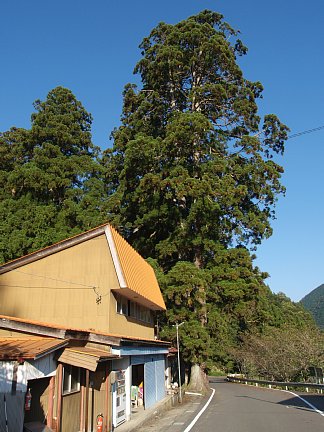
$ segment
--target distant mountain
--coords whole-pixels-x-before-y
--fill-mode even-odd
[[[324,284],[323,284],[316,288],[308,294],[300,301],[302,304],[313,316],[317,325],[322,329],[324,329]]]

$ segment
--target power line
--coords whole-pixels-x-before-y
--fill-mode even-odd
[[[58,282],[80,286],[90,289],[99,288],[95,286],[93,285],[89,285],[78,282],[76,282],[69,280],[64,280],[53,277],[50,277],[50,276],[33,273],[26,272],[16,269],[13,270],[19,273],[31,276],[36,277],[47,279]]]
[[[308,134],[324,129],[324,125],[311,129],[307,130],[296,133],[289,136],[288,137],[287,139],[291,139],[302,135]]]
[[[63,290],[89,290],[93,289],[94,291],[94,287],[89,288],[83,287],[66,287],[46,286],[32,286],[20,285],[4,284],[0,284],[0,287],[17,288],[36,289],[44,289]]]

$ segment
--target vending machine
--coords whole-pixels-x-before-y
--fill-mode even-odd
[[[113,408],[114,406],[113,415],[113,421],[114,427],[116,427],[126,420],[126,398],[125,375],[126,370],[120,370],[115,372],[115,379],[113,395]]]

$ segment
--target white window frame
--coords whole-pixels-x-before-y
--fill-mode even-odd
[[[72,365],[69,365],[65,364],[63,370],[62,391],[62,395],[66,395],[78,392],[80,391],[80,368]],[[73,389],[71,388],[72,384],[72,373],[73,369],[77,370],[77,376],[78,374],[77,381],[77,387]],[[64,389],[66,382],[67,380],[67,389]]]
[[[119,295],[118,295],[116,299],[116,312],[121,315],[128,316],[129,314],[129,307],[128,302],[130,301],[126,298]],[[124,309],[125,306],[125,311]]]

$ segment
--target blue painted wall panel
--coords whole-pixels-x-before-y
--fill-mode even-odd
[[[156,387],[155,366],[155,362],[153,361],[147,361],[144,365],[144,400],[145,408],[148,408],[154,405],[156,401]]]
[[[165,394],[165,365],[164,356],[156,356],[158,357],[155,362],[155,367],[156,387],[156,401],[158,401],[164,398]]]
[[[143,355],[133,355],[130,357],[131,361],[131,365],[133,365],[144,364],[145,362],[145,356]]]

